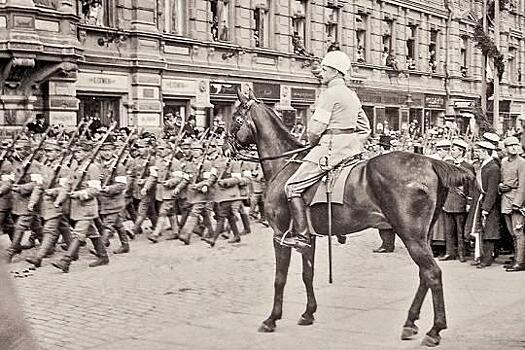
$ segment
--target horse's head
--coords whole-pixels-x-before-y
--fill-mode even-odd
[[[233,118],[229,133],[234,142],[243,147],[246,147],[255,143],[257,131],[252,115],[254,105],[261,103],[260,101],[256,99],[252,92],[250,90],[250,96],[246,96],[239,90],[237,90],[237,95],[240,103],[233,114]]]

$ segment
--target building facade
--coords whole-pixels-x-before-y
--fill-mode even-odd
[[[455,115],[461,123],[463,112],[478,100],[481,89],[481,53],[474,45],[472,33],[481,12],[481,2],[472,0],[452,3],[451,17],[443,1],[431,0],[423,5],[420,1],[343,0],[0,0],[0,103],[0,125],[19,125],[30,115],[42,112],[52,124],[75,125],[82,117],[100,117],[105,124],[114,119],[122,126],[160,127],[166,114],[195,115],[199,125],[208,125],[216,117],[229,121],[238,88],[245,92],[249,89],[281,113],[285,123],[291,127],[298,121],[305,123],[313,111],[321,87],[311,72],[314,57],[322,57],[334,42],[354,60],[350,86],[355,88],[373,125],[399,130],[415,119],[423,127],[443,124],[445,115]],[[525,115],[525,96],[523,76],[525,48],[523,35],[525,0],[520,0],[502,13],[501,46],[507,66],[501,85],[501,116],[506,127],[512,127],[520,115]],[[397,66],[387,65],[393,56]]]

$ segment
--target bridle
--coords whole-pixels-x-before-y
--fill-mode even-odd
[[[252,139],[257,139],[257,129],[253,120],[249,112],[254,105],[260,103],[260,101],[251,99],[247,102],[242,102],[233,115],[233,122],[227,136],[227,141],[232,151],[232,156],[240,160],[255,162],[260,162],[290,157],[311,149],[315,146],[309,145],[293,150],[285,152],[279,155],[270,156],[259,158],[245,153],[250,149],[248,146],[244,146],[239,143],[236,136],[241,127],[247,122],[253,134]]]

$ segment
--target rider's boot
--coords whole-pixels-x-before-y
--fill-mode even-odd
[[[310,235],[308,225],[305,205],[302,197],[293,197],[289,199],[288,205],[290,212],[292,216],[293,222],[293,228],[296,236],[291,237],[287,236],[282,239],[278,239],[283,245],[297,249],[300,252],[305,249],[310,248]]]

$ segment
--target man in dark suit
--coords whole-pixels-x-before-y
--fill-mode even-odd
[[[479,268],[483,268],[491,265],[493,261],[495,242],[501,238],[499,225],[500,219],[500,208],[498,188],[501,176],[500,167],[492,156],[492,152],[497,148],[492,143],[485,141],[480,141],[476,143],[475,152],[481,163],[480,167],[476,172],[476,185],[473,189],[473,207],[468,216],[466,228],[467,232],[479,232],[481,241],[481,255],[479,260],[472,263]]]
[[[470,203],[469,194],[469,189],[472,184],[466,183],[461,186],[455,187],[450,189],[443,207],[443,216],[446,239],[446,254],[438,260],[445,261],[459,258],[460,262],[465,262],[464,227],[467,214],[467,207]],[[461,139],[456,139],[452,141],[451,150],[451,160],[457,166],[465,168],[474,174],[474,167],[469,163],[464,160],[465,155],[468,149],[468,143]]]

